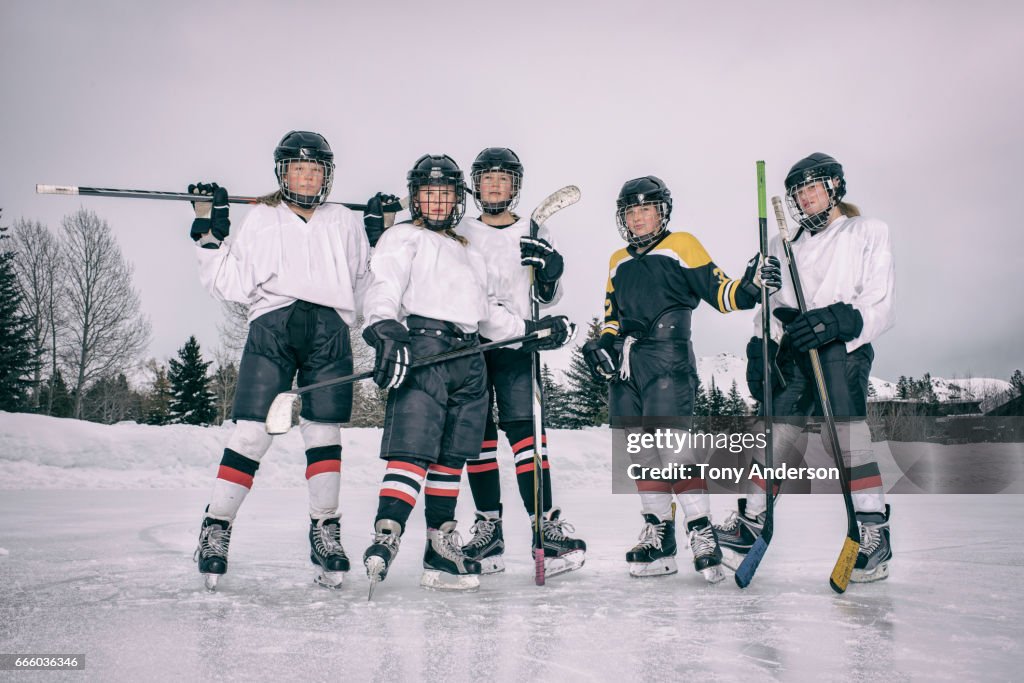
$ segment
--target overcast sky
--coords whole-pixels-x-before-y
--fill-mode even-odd
[[[405,172],[422,153],[450,153],[465,169],[484,146],[508,146],[518,151],[526,170],[521,210],[528,211],[551,191],[571,182],[583,188],[583,200],[551,221],[566,258],[566,294],[559,309],[581,323],[601,313],[609,253],[622,246],[614,224],[614,200],[624,180],[649,173],[665,179],[675,196],[672,229],[692,231],[724,270],[736,278],[758,247],[755,160],[766,159],[770,194],[782,194],[785,171],[798,159],[818,150],[834,155],[845,166],[851,201],[893,228],[897,273],[897,326],[877,341],[873,375],[1007,376],[1024,362],[1024,310],[1018,295],[1024,261],[1024,226],[1018,219],[1024,111],[1024,5],[1011,2],[510,2],[291,2],[172,2],[174,3],[6,1],[0,4],[0,150],[0,205],[6,226],[18,218],[38,219],[56,230],[62,217],[84,205],[106,219],[136,271],[135,282],[154,330],[149,356],[170,357],[191,333],[212,351],[221,309],[199,285],[189,228],[192,212],[186,203],[34,195],[35,183],[182,191],[193,180],[215,180],[237,195],[275,190],[271,151],[288,129],[310,129],[324,133],[337,155],[333,200],[361,201],[378,189],[403,195]],[[703,304],[693,318],[696,354],[741,354],[752,329],[750,313],[719,314]],[[233,223],[239,226],[246,208],[232,208]],[[567,352],[548,359],[564,367]]]

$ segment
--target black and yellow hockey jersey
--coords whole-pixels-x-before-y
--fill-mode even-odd
[[[715,264],[699,241],[691,233],[666,231],[665,235],[641,254],[632,246],[618,250],[611,257],[606,291],[605,316],[602,334],[618,335],[621,329],[627,333],[633,330],[647,331],[667,311],[682,309],[693,310],[703,299],[723,313],[754,307],[757,302],[739,287],[741,281],[731,279]]]

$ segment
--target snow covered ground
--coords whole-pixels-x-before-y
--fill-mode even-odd
[[[236,523],[229,573],[215,595],[204,592],[192,558],[199,518],[228,428],[110,426],[0,412],[0,651],[8,653],[85,653],[88,680],[274,679],[407,680],[893,680],[1018,680],[1024,629],[1024,596],[1015,578],[1024,558],[1024,496],[892,495],[895,559],[890,580],[834,595],[826,583],[846,528],[841,499],[835,496],[790,496],[779,506],[776,538],[752,586],[742,592],[730,581],[711,587],[686,567],[675,577],[629,580],[622,557],[641,527],[636,497],[610,494],[610,437],[601,430],[555,432],[550,436],[557,500],[590,548],[584,569],[533,586],[528,524],[505,466],[507,573],[483,579],[480,593],[464,595],[432,593],[417,587],[424,526],[417,509],[393,572],[367,604],[365,577],[353,570],[341,592],[312,586],[308,558],[306,500],[300,440],[294,432],[276,442]],[[382,464],[376,457],[376,430],[346,430],[342,498],[344,543],[352,556],[360,556],[368,540]],[[714,496],[713,509],[719,519],[733,503],[730,496]],[[465,531],[472,517],[467,490],[458,511]]]

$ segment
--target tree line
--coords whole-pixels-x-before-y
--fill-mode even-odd
[[[107,223],[91,211],[83,209],[63,218],[58,234],[36,221],[20,220],[4,228],[0,209],[0,410],[30,412],[110,423],[128,420],[148,424],[219,424],[230,417],[238,373],[238,362],[247,333],[248,308],[245,304],[225,303],[218,348],[206,358],[194,335],[189,337],[170,361],[141,360],[150,339],[150,323],[141,311],[139,295],[132,285],[133,268],[124,258]],[[541,371],[546,422],[552,428],[576,429],[608,423],[607,382],[590,376],[579,343],[561,382],[546,364]],[[753,412],[734,381],[726,391],[712,380],[708,388],[698,382],[694,409],[696,427],[720,429]],[[355,385],[352,426],[375,427],[383,425],[385,393],[370,382]],[[920,380],[901,376],[896,388],[900,398],[936,399],[929,374]],[[356,371],[372,368],[373,350],[357,342],[353,346]],[[598,336],[601,322],[593,317],[587,326],[586,339]],[[1010,380],[1018,390],[1024,389],[1024,377],[1018,369]],[[358,328],[351,333],[354,340],[361,334]]]

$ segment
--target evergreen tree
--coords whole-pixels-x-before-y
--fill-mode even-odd
[[[934,390],[930,373],[925,373],[919,384],[919,398],[928,403],[938,403],[938,398]]]
[[[198,425],[212,423],[216,417],[216,410],[214,396],[209,387],[208,369],[212,362],[203,360],[198,342],[192,335],[179,351],[177,359],[171,359],[169,363],[168,379],[170,383],[172,396],[170,411],[173,422]]]
[[[747,405],[740,394],[736,380],[733,380],[731,387],[726,399],[725,406],[725,410],[724,414],[732,416],[743,416],[747,415]]]
[[[55,417],[71,417],[73,410],[73,400],[59,368],[55,375],[48,380],[41,389],[41,404],[51,406],[48,414]]]
[[[566,374],[567,381],[565,418],[565,426],[574,429],[608,423],[608,381],[601,379],[597,379],[592,376],[583,357],[581,345],[577,345],[573,351],[569,369]],[[589,323],[587,339],[596,339],[600,333],[601,322],[595,316]]]
[[[23,296],[19,285],[14,261],[17,253],[7,250],[8,236],[6,227],[0,227],[0,410],[13,411],[28,409],[28,393],[33,383],[33,376],[38,366],[38,357],[35,350],[32,331],[33,319],[19,312],[23,309]]]
[[[544,414],[546,426],[552,428],[565,428],[568,420],[567,411],[566,394],[565,390],[557,381],[547,364],[543,364],[541,372],[542,389],[544,400]]]
[[[906,399],[910,398],[910,380],[905,376],[901,375],[897,383],[897,397],[901,399]]]
[[[868,400],[877,398],[877,391],[874,385],[869,379],[868,383],[867,396]]]
[[[114,376],[102,377],[91,384],[83,396],[81,418],[87,420],[107,424],[141,419],[143,398],[130,387],[124,372]]]
[[[1024,394],[1024,374],[1020,369],[1016,369],[1010,378],[1010,382],[1013,388],[1020,394]]]
[[[149,368],[153,376],[145,401],[142,419],[146,424],[155,425],[165,425],[170,423],[172,419],[170,408],[173,394],[166,366],[158,364],[154,361],[150,361]]]

